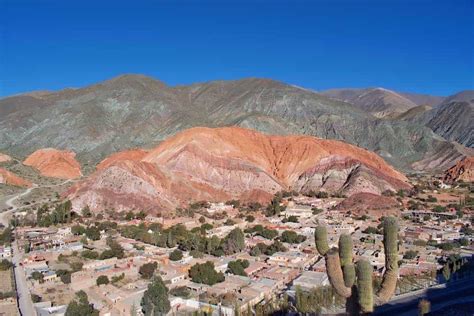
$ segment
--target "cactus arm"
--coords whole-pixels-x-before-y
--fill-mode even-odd
[[[329,249],[327,235],[327,230],[325,226],[317,226],[315,230],[315,239],[316,247],[320,255],[325,256]]]
[[[351,296],[351,288],[346,286],[344,280],[343,273],[340,264],[340,260],[338,250],[337,248],[333,248],[327,252],[325,257],[327,274],[330,282],[336,293],[343,297],[347,298]]]
[[[355,267],[353,263],[349,263],[343,266],[343,273],[344,283],[346,287],[350,288],[354,285],[356,277]]]
[[[357,284],[359,305],[363,313],[370,313],[374,311],[373,288],[372,277],[373,269],[370,263],[366,260],[359,260],[357,263]]]
[[[341,262],[341,266],[343,267],[347,264],[352,263],[352,257],[353,245],[351,236],[347,234],[342,234],[339,238],[338,247],[339,245],[339,253]]]
[[[377,294],[378,303],[382,304],[385,303],[394,295],[398,278],[398,224],[396,218],[392,217],[387,217],[384,221],[384,241],[385,263],[385,270],[381,287]]]

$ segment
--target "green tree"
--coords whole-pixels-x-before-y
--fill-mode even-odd
[[[31,274],[31,278],[42,283],[44,282],[44,276],[41,272],[35,271]]]
[[[225,254],[228,255],[237,253],[242,251],[245,247],[245,239],[244,234],[240,228],[235,228],[225,237],[222,243],[222,248]]]
[[[172,231],[170,230],[168,233],[166,242],[166,246],[170,248],[172,248],[176,246],[176,240],[173,235]]]
[[[76,293],[74,300],[70,302],[65,312],[65,316],[99,316],[99,310],[94,309],[93,305],[89,303],[87,295],[84,291],[80,291]]]
[[[71,282],[71,271],[62,269],[60,269],[56,271],[56,275],[60,277],[61,281],[65,284],[70,284]]]
[[[295,231],[291,231],[289,230],[283,232],[280,239],[281,239],[282,242],[291,243],[291,244],[300,243],[306,240],[306,237],[302,235],[298,235]]]
[[[406,259],[410,260],[416,258],[417,254],[418,256],[418,251],[410,250],[409,250],[404,254],[403,258]]]
[[[168,296],[168,289],[161,278],[162,277],[156,276],[148,286],[147,290],[145,292],[141,302],[142,310],[145,316],[159,316],[164,315],[169,312],[171,308]]]
[[[251,215],[247,215],[249,216],[246,216],[246,221],[250,223],[254,222],[255,218],[255,217]]]
[[[207,261],[206,263],[200,264],[199,263],[192,266],[189,272],[189,275],[194,283],[201,283],[209,285],[213,285],[217,283],[223,282],[225,278],[221,272],[217,272],[214,268],[214,263]]]
[[[13,265],[9,260],[5,259],[4,259],[0,261],[0,271],[5,271],[13,267]]]
[[[124,257],[124,250],[118,242],[110,236],[109,236],[106,241],[107,246],[109,246],[113,254],[113,257],[118,257],[116,258],[120,259]]]
[[[169,259],[173,261],[178,261],[182,259],[183,257],[183,253],[178,249],[174,250],[174,251],[170,253]]]
[[[266,216],[278,216],[281,212],[285,210],[286,208],[285,206],[281,206],[280,204],[282,200],[282,198],[280,194],[275,194],[274,198],[272,200],[268,205],[266,211]]]
[[[239,259],[235,261],[230,261],[228,264],[228,272],[233,274],[236,275],[247,276],[247,274],[245,271],[245,270],[249,265],[249,264],[248,260],[243,260]]]
[[[97,286],[109,284],[109,280],[107,276],[103,275],[99,276],[96,280],[96,282]]]
[[[85,234],[86,230],[82,225],[75,225],[71,227],[71,231],[73,235],[81,235]]]
[[[84,258],[95,260],[99,258],[99,253],[95,251],[86,249],[87,250],[85,250],[81,252],[81,256]]]
[[[88,205],[86,205],[81,211],[81,215],[84,217],[91,217],[92,215],[92,213]]]
[[[147,263],[142,265],[139,269],[139,273],[143,279],[148,279],[152,278],[157,268],[157,263],[155,262],[151,263]]]
[[[3,245],[8,245],[13,241],[13,237],[12,230],[10,227],[6,227],[0,234],[0,244]]]
[[[99,229],[95,226],[90,226],[85,229],[85,233],[88,238],[92,240],[99,240],[100,238],[100,233]]]

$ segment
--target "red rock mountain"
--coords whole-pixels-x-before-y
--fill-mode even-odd
[[[106,168],[118,161],[123,160],[131,160],[138,161],[142,159],[148,152],[148,151],[141,149],[130,149],[132,150],[127,150],[115,153],[103,160],[98,164],[96,168],[97,170],[101,170]]]
[[[44,149],[40,149],[31,154],[23,163],[40,171],[43,176],[64,179],[74,179],[82,176],[81,170],[81,166],[75,158],[75,153],[71,151],[54,149],[55,148],[46,148]]]
[[[371,152],[339,141],[325,140],[309,136],[270,136],[251,130],[235,127],[225,128],[193,128],[182,132],[163,142],[157,147],[147,153],[135,150],[114,154],[99,164],[98,170],[87,179],[74,186],[67,192],[76,210],[88,204],[94,211],[106,208],[159,210],[170,209],[198,200],[223,201],[234,198],[245,200],[253,200],[268,201],[273,194],[281,190],[292,189],[300,191],[318,190],[341,191],[348,195],[360,192],[366,192],[378,194],[387,189],[394,190],[409,187],[406,177],[387,164],[382,158]]]
[[[24,179],[9,171],[2,168],[0,168],[0,184],[5,184],[9,185],[25,187],[29,187],[32,185],[30,181]]]
[[[456,181],[474,182],[474,156],[470,156],[472,157],[467,157],[457,162],[457,164],[450,168],[445,172],[443,180],[448,183],[452,183]]]

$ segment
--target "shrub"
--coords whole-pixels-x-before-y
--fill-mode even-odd
[[[81,256],[88,259],[92,259],[95,260],[99,258],[99,253],[95,251],[89,250],[85,250],[81,252]]]
[[[60,277],[61,281],[65,284],[70,284],[71,282],[71,272],[68,270],[66,270],[60,269],[56,271],[56,275]]]
[[[169,256],[169,259],[173,261],[178,261],[182,259],[183,258],[183,254],[179,249],[175,249],[177,250],[172,251]]]
[[[5,259],[4,259],[0,261],[0,269],[1,271],[5,271],[13,267],[13,265],[9,260]]]
[[[125,278],[125,274],[123,273],[117,276],[112,276],[111,281],[112,284],[114,284],[124,279]]]
[[[229,218],[230,219],[227,219],[224,223],[224,225],[228,226],[232,226],[235,225],[236,222],[233,220]]]
[[[97,286],[108,284],[109,284],[109,280],[107,276],[103,275],[102,275],[98,277],[96,281]]]
[[[249,216],[246,216],[246,221],[250,223],[254,222],[255,218],[255,217],[251,215],[247,215]]]
[[[170,290],[169,294],[177,297],[188,298],[189,298],[191,293],[190,294],[190,290],[187,287],[183,286],[179,286],[181,287],[177,287]]]
[[[412,259],[416,258],[418,254],[418,252],[413,250],[410,250],[406,252],[405,253],[403,257],[405,259],[411,260]]]
[[[292,244],[296,243],[300,243],[306,240],[306,237],[302,235],[299,235],[294,231],[287,230],[282,233],[281,238],[280,238],[282,242],[290,243]]]
[[[197,250],[192,250],[189,252],[190,256],[192,256],[194,258],[202,258],[204,255],[201,251]]]

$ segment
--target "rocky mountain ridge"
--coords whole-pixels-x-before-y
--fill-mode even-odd
[[[271,134],[301,134],[340,140],[374,151],[399,168],[410,170],[416,162],[427,160],[440,151],[446,152],[445,159],[426,164],[435,169],[445,169],[466,155],[465,150],[439,137],[430,129],[412,121],[393,121],[378,119],[348,103],[332,99],[320,94],[273,80],[252,78],[232,81],[218,81],[182,86],[171,87],[157,80],[142,75],[125,75],[80,89],[68,89],[57,92],[31,93],[0,99],[0,150],[19,157],[25,157],[33,150],[49,147],[71,150],[77,153],[77,158],[82,164],[94,165],[110,154],[130,148],[152,148],[168,137],[188,128],[199,126],[215,127],[236,125]]]

